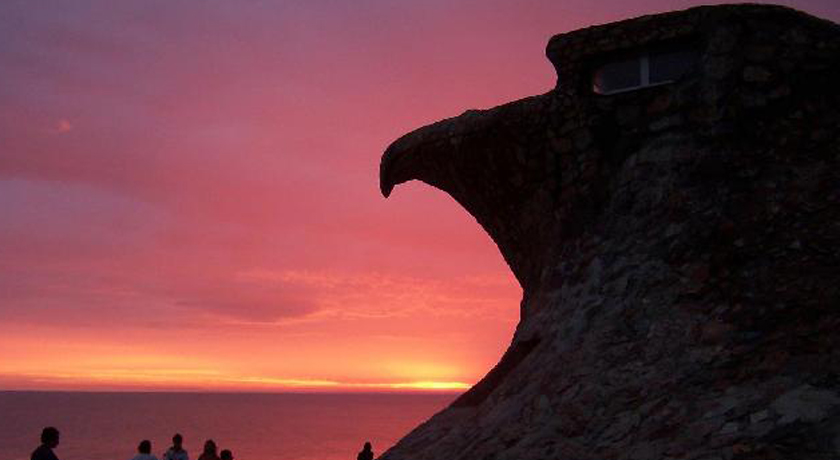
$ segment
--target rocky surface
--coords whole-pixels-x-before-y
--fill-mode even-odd
[[[382,455],[382,459],[835,459],[840,458],[840,102],[840,27],[787,8],[749,4],[698,8],[593,27],[552,37],[546,53],[558,71],[558,86],[550,92],[485,111],[473,111],[420,129],[392,143],[381,161],[381,187],[386,197],[397,183],[418,179],[446,191],[470,212],[495,241],[523,288],[521,318],[511,345],[497,366],[476,386]],[[696,68],[674,83],[606,96],[591,93],[593,69],[613,56],[663,43],[692,47],[700,54]]]

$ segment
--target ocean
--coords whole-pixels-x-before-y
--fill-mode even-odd
[[[130,460],[135,454],[140,440],[149,439],[152,443],[152,453],[160,458],[175,432],[182,433],[191,460],[197,459],[205,440],[212,438],[221,449],[231,449],[236,460],[355,460],[365,441],[370,441],[377,456],[418,425],[449,404],[457,394],[350,394],[294,393],[272,394],[244,393],[99,393],[77,392],[0,392],[0,460],[29,460],[31,452],[38,446],[41,428],[53,425],[61,431],[61,441],[56,453],[61,460]]]

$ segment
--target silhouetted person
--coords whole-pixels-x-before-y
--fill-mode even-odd
[[[372,449],[372,446],[370,442],[366,442],[364,445],[363,450],[359,452],[357,456],[357,460],[373,460],[374,456]]]
[[[55,455],[53,451],[59,444],[59,431],[54,427],[46,427],[42,430],[41,437],[41,445],[32,452],[31,456],[31,460],[58,460],[57,456]]]
[[[182,448],[183,439],[180,434],[175,434],[172,439],[173,445],[165,452],[163,456],[163,460],[189,460],[188,454],[186,450]]]
[[[132,460],[158,460],[156,456],[151,455],[151,442],[148,440],[142,440],[138,446],[138,455],[134,456]]]
[[[234,458],[231,451],[227,449],[225,449],[220,452],[220,459],[223,460],[234,460]]]
[[[197,460],[220,460],[217,454],[217,447],[215,443],[212,439],[208,439],[205,443],[203,452]]]

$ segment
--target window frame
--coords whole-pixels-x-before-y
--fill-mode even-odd
[[[640,84],[635,86],[625,87],[611,91],[599,91],[595,83],[597,72],[610,63],[610,61],[603,62],[592,72],[590,77],[591,83],[591,92],[597,95],[608,96],[642,89],[655,87],[673,83],[678,79],[672,79],[651,83],[650,78],[651,71],[650,66],[651,59],[650,58],[651,51],[646,51],[636,54],[633,60],[637,63],[639,68]]]

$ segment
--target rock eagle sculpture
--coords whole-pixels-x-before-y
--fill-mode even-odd
[[[397,184],[418,179],[452,195],[492,237],[523,289],[521,318],[509,350],[482,381],[383,455],[386,460],[457,459],[840,459],[840,98],[840,26],[785,7],[765,5],[723,5],[648,16],[557,35],[548,43],[547,54],[557,71],[558,83],[552,91],[484,111],[471,111],[409,133],[392,144],[381,159],[381,192],[387,197]]]

